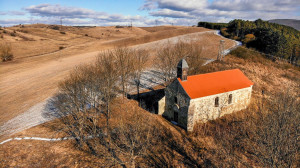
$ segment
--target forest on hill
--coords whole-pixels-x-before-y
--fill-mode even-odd
[[[199,27],[203,27],[220,30],[222,35],[228,38],[241,41],[248,47],[257,49],[259,51],[282,58],[287,59],[292,63],[297,63],[300,59],[300,32],[297,30],[291,27],[274,23],[267,22],[260,19],[252,21],[236,19],[226,23],[221,23],[199,22],[198,25]]]

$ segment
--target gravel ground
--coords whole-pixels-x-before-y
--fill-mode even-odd
[[[56,112],[51,103],[51,97],[48,98],[33,106],[28,110],[22,114],[12,119],[0,126],[0,137],[6,135],[10,135],[21,131],[29,128],[43,123],[53,119],[53,115],[48,115]],[[139,48],[150,49],[154,49],[158,46],[162,46],[166,43],[175,43],[179,41],[179,40],[183,41],[187,41],[196,40],[202,34],[206,33],[210,33],[219,34],[219,31],[209,31],[207,32],[200,32],[188,34],[157,41],[139,45],[134,47]],[[141,83],[141,90],[146,89],[150,89],[154,86],[164,83],[164,81],[160,74],[161,73],[153,68],[147,70],[142,74]],[[129,93],[133,93],[137,91],[132,81],[129,89]],[[241,44],[238,42],[236,42],[236,45],[225,51],[227,55],[230,50]],[[210,63],[215,59],[207,59],[206,64]]]

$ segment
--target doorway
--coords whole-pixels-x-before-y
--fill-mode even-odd
[[[176,111],[174,111],[174,120],[177,124],[178,122],[178,112]]]

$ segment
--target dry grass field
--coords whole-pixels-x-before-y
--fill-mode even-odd
[[[200,165],[206,167],[210,166],[215,167],[230,166],[248,167],[244,165],[252,167],[264,167],[249,153],[237,150],[232,155],[224,157],[223,151],[228,152],[225,145],[213,135],[217,133],[217,129],[222,129],[223,134],[227,132],[231,125],[223,125],[228,121],[236,122],[244,115],[245,111],[238,112],[231,115],[227,115],[215,121],[207,123],[207,132],[211,132],[212,135],[201,135],[205,133],[195,131],[193,134],[188,134],[180,128],[171,124],[162,117],[148,113],[140,108],[140,112],[149,117],[153,117],[156,122],[160,123],[156,127],[162,128],[164,138],[157,148],[162,150],[153,151],[155,155],[159,156],[161,162],[157,162],[158,166],[162,162],[170,166],[196,167]],[[53,142],[49,142],[29,140],[12,141],[0,146],[0,151],[4,151],[0,155],[0,165],[8,166],[33,167],[45,167],[50,165],[56,167],[92,167],[97,165],[101,165],[105,167],[103,160],[90,155],[73,147],[71,141]],[[299,69],[296,68],[286,63],[278,62],[273,62],[260,56],[251,57],[244,59],[230,55],[222,62],[214,62],[205,66],[201,69],[201,73],[237,68],[242,70],[250,80],[254,82],[253,93],[250,108],[256,108],[257,102],[263,98],[271,100],[273,96],[281,91],[289,89],[294,94],[300,94],[299,85]],[[10,137],[17,137],[32,136],[49,138],[56,137],[62,137],[63,135],[52,130],[57,127],[56,120],[20,132]],[[121,114],[119,109],[125,110],[138,104],[133,101],[125,101],[123,105],[122,103],[117,107],[122,107],[114,110],[114,113]],[[264,90],[264,94],[262,94],[261,90]],[[228,139],[229,143],[233,141]],[[217,127],[220,124],[221,128]]]
[[[35,25],[29,25],[12,27],[6,28],[0,31],[4,36],[0,42],[8,42],[12,45],[12,49],[14,56],[14,60],[9,62],[0,63],[0,125],[24,112],[34,105],[50,97],[57,92],[57,85],[59,81],[63,80],[70,70],[78,65],[93,61],[99,51],[113,48],[117,46],[136,46],[147,43],[152,42],[150,46],[155,49],[157,44],[153,42],[186,34],[200,32],[210,31],[209,29],[192,27],[159,27],[154,31],[157,28],[139,28],[135,27],[131,28],[127,27],[122,28],[110,27],[69,27],[65,26],[56,28],[52,25],[46,25],[39,24]],[[203,54],[207,57],[216,57],[219,40],[222,38],[212,33],[204,33],[199,35],[199,39],[203,40],[202,44],[204,49]],[[226,47],[232,47],[235,43],[226,39]],[[12,37],[10,33],[16,34]]]

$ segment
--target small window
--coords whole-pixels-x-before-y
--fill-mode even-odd
[[[219,97],[216,97],[215,100],[215,107],[219,107]]]
[[[228,104],[230,104],[232,103],[232,94],[229,95]]]
[[[175,104],[178,104],[178,100],[177,97],[174,97],[174,100]]]
[[[183,81],[187,80],[187,71],[185,70],[184,69],[182,77],[183,79],[181,80],[185,80]]]

